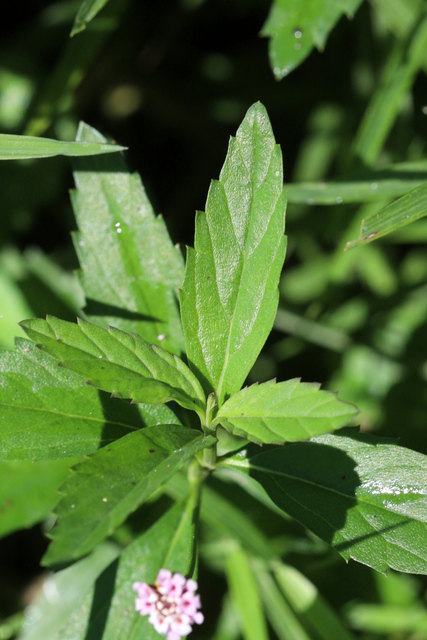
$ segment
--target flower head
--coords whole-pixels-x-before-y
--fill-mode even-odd
[[[159,634],[166,635],[168,640],[179,640],[191,632],[193,623],[202,624],[204,617],[199,610],[201,606],[200,597],[195,593],[198,587],[197,582],[177,573],[172,574],[168,569],[161,569],[158,574],[154,586],[141,582],[135,582],[132,589],[138,594],[135,603],[135,609],[142,615],[149,615],[149,621]]]

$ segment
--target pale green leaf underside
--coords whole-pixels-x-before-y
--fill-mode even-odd
[[[369,242],[386,235],[403,227],[427,215],[427,181],[423,184],[382,209],[374,215],[362,221],[362,225],[360,235],[358,239],[347,243],[346,250],[350,249],[356,246]]]
[[[308,443],[298,443],[249,456],[237,455],[226,464],[250,474],[263,486],[272,500],[282,509],[335,548],[347,561],[351,558],[382,572],[390,568],[400,571],[422,574],[427,574],[427,459],[423,455],[365,434],[355,435],[353,428],[342,432],[349,435],[329,435],[319,437]]]
[[[190,366],[198,373],[206,392],[215,391],[220,405],[228,397],[239,390],[265,342],[272,327],[277,309],[278,297],[277,288],[285,253],[284,223],[285,219],[285,199],[282,182],[282,160],[280,148],[276,145],[265,108],[259,102],[250,108],[237,133],[230,141],[227,157],[218,181],[212,182],[206,204],[206,213],[199,213],[196,220],[195,249],[188,249],[185,279],[181,294],[181,311]]]
[[[10,134],[0,134],[0,160],[43,158],[61,155],[68,156],[88,156],[100,154],[113,153],[124,150],[126,148],[112,144],[93,142],[64,142],[46,138],[42,138]]]
[[[130,398],[135,402],[156,403],[174,400],[186,408],[202,412],[204,408],[204,395],[198,380],[186,365],[177,357],[158,347],[149,344],[136,334],[132,335],[111,327],[107,330],[81,320],[76,324],[49,317],[45,320],[38,319],[23,321],[21,325],[25,332],[45,351],[57,359],[62,366],[75,372],[84,377],[88,383],[119,398]]]
[[[58,524],[51,532],[52,541],[43,560],[46,565],[55,565],[69,562],[91,551],[94,546],[111,534],[125,519],[132,512],[146,500],[190,458],[199,451],[214,444],[216,440],[195,430],[175,425],[159,425],[134,432],[109,445],[75,467],[73,475],[59,489],[64,496],[57,506]]]
[[[33,342],[17,338],[15,351],[0,351],[0,419],[2,426],[0,434],[0,460],[52,460],[89,454],[134,430],[144,427],[168,423],[179,423],[178,418],[166,405],[132,405],[119,399],[111,398],[105,393],[83,383],[81,377],[58,366],[54,360],[37,348]]]
[[[99,586],[97,579],[102,573],[114,560],[120,552],[120,548],[110,543],[105,543],[98,546],[91,555],[63,570],[49,576],[45,579],[44,586],[35,600],[25,611],[26,617],[21,634],[19,636],[20,640],[68,640],[87,639],[85,632],[90,609],[94,585]],[[65,636],[65,629],[76,629],[81,628],[82,636],[77,635]],[[88,607],[83,606],[88,602]]]
[[[81,4],[75,19],[72,30],[70,36],[71,37],[84,30],[88,24],[106,4],[109,0],[83,0],[82,4]]]
[[[273,380],[263,384],[246,387],[229,399],[220,409],[215,421],[232,433],[258,443],[279,443],[303,440],[343,427],[358,411],[353,405],[340,401],[334,393],[320,390],[318,384],[301,383],[298,378],[284,382],[277,383]]]
[[[385,169],[348,177],[338,181],[324,182],[306,182],[285,184],[284,187],[287,192],[288,202],[300,204],[321,205],[356,203],[378,200],[385,200],[401,196],[416,188],[427,180],[427,162],[421,161],[391,165]]]
[[[81,267],[80,278],[87,302],[85,313],[88,320],[106,328],[109,324],[130,333],[136,333],[148,341],[179,355],[184,352],[184,342],[178,306],[178,290],[182,283],[184,275],[184,262],[179,248],[173,245],[161,216],[156,217],[146,194],[139,175],[130,173],[120,155],[77,160],[73,162],[76,188],[71,194],[73,207],[79,231],[74,235],[74,243]],[[81,123],[76,140],[88,142],[106,142],[104,138],[95,129]]]
[[[274,0],[267,20],[262,29],[262,35],[271,37],[269,50],[270,54],[270,63],[276,78],[280,79],[287,75],[308,56],[314,46],[323,51],[329,33],[344,13],[351,18],[363,0],[301,0],[297,1],[281,0]]]

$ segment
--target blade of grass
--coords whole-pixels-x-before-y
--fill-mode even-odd
[[[75,19],[72,30],[69,37],[72,37],[78,33],[86,29],[87,25],[97,14],[106,4],[109,0],[83,0],[82,4],[81,4]]]
[[[226,573],[231,595],[232,601],[240,615],[242,629],[242,633],[244,640],[268,640],[268,636],[267,627],[259,594],[256,581],[248,558],[244,551],[240,548],[237,548],[229,554],[226,564]]]
[[[310,637],[285,599],[276,584],[271,575],[262,562],[256,562],[256,575],[268,618],[279,639],[280,640],[310,640]]]
[[[399,197],[419,186],[427,180],[427,161],[402,163],[391,165],[382,171],[374,171],[329,182],[303,182],[283,185],[288,194],[288,202],[296,204],[323,205],[358,203],[367,202]]]
[[[90,143],[84,142],[64,142],[47,138],[9,134],[0,134],[0,160],[16,160],[42,158],[51,157],[60,155],[69,156],[87,156],[122,151],[126,148],[113,144]]]
[[[363,220],[359,238],[353,241],[347,243],[345,251],[355,247],[372,241],[390,233],[427,215],[427,181],[423,184],[382,209],[377,213]]]
[[[409,36],[404,44],[397,43],[386,64],[380,84],[367,109],[354,141],[353,152],[364,164],[371,165],[375,162],[394,123],[400,111],[402,103],[414,81],[415,76],[423,65],[426,58],[427,44],[427,18],[424,14],[419,20],[415,29]]]
[[[336,613],[321,596],[314,584],[294,568],[278,562],[275,566],[275,576],[282,592],[292,607],[301,617],[322,640],[355,640],[354,636],[344,627]]]

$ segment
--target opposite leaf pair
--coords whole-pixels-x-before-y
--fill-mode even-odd
[[[44,562],[49,565],[66,564],[88,553],[159,489],[176,490],[181,476],[177,472],[195,456],[191,469],[194,476],[178,510],[188,524],[184,538],[168,524],[172,508],[158,522],[159,531],[167,530],[162,553],[142,578],[151,583],[161,566],[191,576],[194,565],[193,545],[202,475],[199,459],[221,479],[231,478],[269,507],[292,516],[336,548],[346,559],[353,558],[384,572],[388,567],[422,573],[427,572],[425,545],[427,471],[424,457],[385,441],[348,431],[337,436],[321,434],[340,428],[356,411],[316,385],[294,381],[265,383],[240,390],[271,329],[278,303],[277,286],[284,258],[284,213],[281,158],[264,108],[257,103],[249,111],[230,147],[219,181],[212,184],[205,213],[197,216],[195,250],[189,250],[181,301],[182,329],[176,304],[177,290],[183,278],[182,260],[168,238],[162,221],[153,215],[139,180],[121,169],[109,172],[100,160],[80,161],[73,201],[80,230],[75,242],[83,269],[81,279],[88,303],[87,316],[92,322],[67,323],[53,318],[23,322],[23,328],[43,349],[36,354],[30,343],[20,341],[18,353],[0,358],[5,383],[0,388],[0,401],[6,426],[2,435],[3,457],[44,460],[88,453],[92,456],[80,462],[60,489],[63,496],[55,510],[59,518]],[[262,451],[253,445],[216,463],[216,430],[219,425],[239,436],[267,445]],[[129,574],[141,579],[130,566],[136,556],[132,544],[122,554],[117,599],[129,604]],[[152,538],[148,534],[133,544],[153,553]],[[109,401],[102,390],[138,403],[132,406],[114,398]],[[103,141],[97,133],[83,128],[90,141]],[[177,409],[156,404],[172,400],[182,407]],[[188,367],[181,358],[185,333]],[[51,355],[70,372],[52,366]],[[199,425],[192,421],[188,410],[198,415]],[[174,548],[184,549],[180,562]],[[315,436],[311,442],[293,442]],[[258,543],[250,553],[260,554]],[[269,544],[260,546],[270,554]],[[109,323],[119,328],[106,330]],[[226,514],[224,502],[219,513]]]
[[[318,385],[303,384],[296,380],[280,383],[271,382],[239,390],[256,359],[272,327],[278,304],[278,283],[285,254],[285,196],[283,191],[281,151],[275,143],[268,117],[263,106],[257,103],[250,109],[230,147],[219,181],[213,182],[207,199],[206,214],[199,212],[196,224],[195,250],[189,249],[185,277],[181,295],[181,310],[189,367],[179,357],[158,346],[151,345],[138,335],[81,321],[77,325],[53,318],[25,321],[21,325],[41,349],[96,388],[137,403],[165,403],[173,400],[186,410],[196,411],[204,434],[181,426],[179,418],[125,435],[77,466],[74,473],[60,490],[65,494],[56,510],[60,520],[52,535],[53,542],[44,560],[48,565],[68,562],[89,552],[197,452],[204,450],[204,462],[210,469],[216,465],[216,430],[219,425],[233,433],[258,443],[281,443],[308,438],[341,427],[355,414],[355,407],[338,401],[334,394],[320,391]],[[112,229],[111,253],[118,247],[124,265],[130,264],[146,281],[149,265],[138,266],[138,250],[128,233],[129,212],[142,197],[138,194],[123,202],[123,209],[114,213],[119,220]],[[152,315],[159,296],[171,297],[160,289],[152,302],[134,285],[132,289],[134,311]],[[77,238],[76,245],[86,264],[90,258],[88,246],[96,242],[96,229]],[[120,176],[112,175],[111,182],[100,179],[98,205],[111,204],[110,191]],[[179,331],[175,327],[168,336],[156,336],[168,349],[179,353]],[[137,322],[139,332],[151,336],[152,325],[160,319],[146,317]],[[86,265],[83,282],[86,289],[98,295],[91,283],[91,272]],[[78,190],[73,199],[78,210],[85,205]],[[77,184],[84,188],[87,177],[83,171],[77,177]],[[134,188],[132,179],[129,183],[130,195]],[[126,329],[133,322],[124,320]]]

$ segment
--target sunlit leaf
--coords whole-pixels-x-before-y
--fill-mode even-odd
[[[43,158],[61,155],[68,156],[88,156],[122,151],[126,148],[117,145],[104,143],[86,142],[64,142],[52,139],[10,134],[0,134],[0,160]]]
[[[79,274],[87,301],[85,311],[87,319],[106,328],[109,324],[125,331],[138,333],[144,339],[178,355],[182,354],[185,349],[178,306],[178,290],[184,278],[184,262],[179,248],[173,245],[161,216],[156,217],[138,175],[130,173],[121,157],[117,155],[77,160],[73,162],[76,187],[72,192],[72,202],[79,231],[74,236],[74,243],[81,267]],[[78,141],[105,143],[105,138],[88,125],[81,124],[77,136]]]
[[[351,18],[363,0],[303,0],[299,1],[279,0],[274,0],[267,20],[262,29],[262,35],[270,37],[270,63],[276,78],[281,79],[287,75],[306,58],[314,47],[323,50],[329,33],[343,14]]]
[[[360,235],[358,239],[347,243],[346,250],[353,248],[358,245],[370,242],[405,226],[427,215],[427,181],[423,184],[382,209],[377,213],[362,221],[362,225]]]
[[[184,407],[198,411],[203,411],[205,402],[203,391],[197,379],[183,361],[160,348],[149,344],[136,334],[132,335],[112,327],[107,330],[81,320],[76,324],[50,317],[46,320],[37,319],[23,321],[20,325],[24,330],[44,351],[57,359],[62,366],[75,372],[84,377],[88,383],[119,398],[130,398],[135,402],[162,403],[174,400]]]
[[[231,139],[227,157],[218,181],[212,181],[206,205],[206,213],[199,213],[196,220],[195,249],[188,249],[186,273],[181,295],[181,310],[188,357],[191,367],[200,374],[207,392],[215,391],[219,404],[227,397],[239,390],[256,359],[273,325],[278,303],[278,282],[284,259],[286,245],[284,236],[285,198],[282,187],[282,160],[280,148],[276,145],[265,108],[259,102],[250,108],[237,132],[236,137]]]
[[[226,401],[217,414],[216,421],[232,433],[258,443],[280,443],[307,439],[326,432],[338,429],[348,422],[357,412],[356,407],[338,400],[335,394],[320,390],[320,385],[312,383],[301,383],[298,378],[284,382],[277,383],[273,380],[260,385],[246,387]]]
[[[391,165],[386,169],[348,177],[338,181],[322,182],[306,182],[285,184],[289,203],[295,203],[317,205],[344,204],[366,202],[391,199],[403,195],[419,186],[427,180],[427,164],[422,161],[417,163],[410,162]]]
[[[331,545],[347,560],[351,558],[384,573],[389,568],[406,572],[427,574],[427,552],[425,543],[427,532],[427,501],[425,490],[427,479],[427,460],[422,454],[400,447],[384,439],[356,433],[354,429],[346,429],[339,435],[321,436],[309,442],[292,444],[260,453],[256,447],[233,457],[226,464],[250,474],[263,486],[272,500],[282,509]]]
[[[136,581],[153,583],[160,568],[168,568],[189,577],[193,571],[195,531],[197,520],[194,516],[194,501],[191,495],[185,498],[171,508],[146,531],[135,539],[121,554],[119,560],[114,559],[119,553],[104,543],[98,546],[96,551],[87,558],[79,561],[71,567],[53,575],[47,583],[44,596],[28,611],[28,628],[22,640],[101,640],[118,640],[122,638],[140,638],[146,640],[158,640],[159,636],[147,619],[135,611],[135,594],[131,585]],[[109,552],[109,559],[105,551],[102,564],[98,561],[96,575],[88,564],[99,556],[99,552],[104,549]],[[81,576],[86,566],[88,571],[86,583],[81,584]],[[57,594],[56,598],[48,597],[53,591]]]

